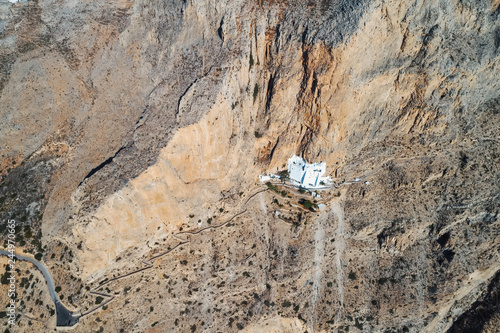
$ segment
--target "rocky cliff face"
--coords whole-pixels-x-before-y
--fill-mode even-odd
[[[0,214],[3,222],[12,217],[25,226],[18,229],[18,247],[43,257],[67,305],[84,313],[74,331],[135,332],[333,332],[494,332],[499,325],[498,281],[499,277],[499,80],[500,26],[498,1],[308,1],[38,1],[19,4],[1,3],[0,152]],[[269,190],[256,182],[259,172],[281,170],[292,153],[313,161],[326,161],[329,174],[343,185],[320,193],[325,209],[313,213],[300,207],[298,199],[312,197],[284,187]],[[55,326],[54,314],[49,318],[19,319],[19,331],[39,332],[39,325]],[[19,310],[28,316],[38,304],[27,288]]]

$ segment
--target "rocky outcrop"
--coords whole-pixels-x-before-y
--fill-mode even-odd
[[[1,117],[5,120],[0,127],[1,153],[0,213],[3,219],[12,218],[31,224],[31,238],[22,230],[25,249],[40,254],[60,285],[70,305],[90,310],[97,300],[89,291],[105,280],[140,269],[142,261],[182,241],[188,242],[154,261],[152,268],[105,285],[116,297],[106,306],[81,319],[76,331],[103,330],[152,332],[175,331],[313,331],[460,332],[473,329],[487,332],[498,325],[498,221],[499,185],[498,119],[499,3],[458,1],[446,3],[379,1],[266,1],[178,2],[123,1],[61,2],[41,1],[1,6]],[[338,181],[361,178],[320,194],[326,208],[317,214],[299,207],[301,193],[280,187],[286,194],[259,192],[258,173],[280,170],[294,153],[313,161],[327,161],[328,173]],[[214,228],[233,216],[237,216],[223,227]],[[175,235],[181,230],[203,233]]]

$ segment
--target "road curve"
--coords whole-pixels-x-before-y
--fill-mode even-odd
[[[63,327],[64,326],[73,326],[78,322],[79,316],[73,315],[74,314],[70,311],[61,303],[55,290],[54,282],[50,273],[44,264],[30,257],[17,254],[13,254],[18,260],[22,260],[30,262],[36,266],[42,273],[46,281],[52,299],[53,299],[56,309],[57,322],[57,326]],[[11,256],[10,252],[0,249],[0,255]]]

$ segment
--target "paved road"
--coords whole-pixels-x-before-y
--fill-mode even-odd
[[[17,259],[31,262],[41,271],[47,283],[49,290],[49,292],[54,302],[56,308],[57,322],[57,326],[71,326],[75,325],[78,321],[79,316],[74,316],[72,312],[67,309],[61,304],[55,289],[54,283],[50,273],[46,267],[40,262],[32,258],[18,254],[14,254]],[[0,249],[0,255],[10,256],[10,252],[5,251]]]

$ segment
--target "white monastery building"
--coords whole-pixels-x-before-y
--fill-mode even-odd
[[[288,160],[288,171],[290,180],[296,184],[305,188],[314,188],[321,187],[327,185],[330,181],[330,177],[322,177],[326,171],[326,162],[309,164],[302,158],[295,155]]]

